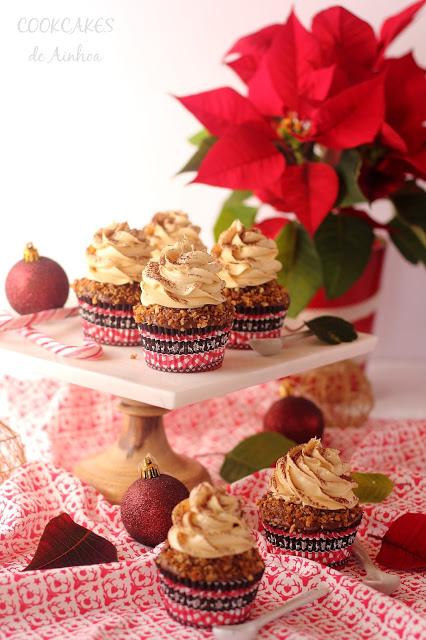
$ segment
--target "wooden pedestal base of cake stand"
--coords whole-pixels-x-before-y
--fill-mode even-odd
[[[78,463],[74,470],[75,475],[97,489],[112,503],[119,504],[128,487],[140,476],[138,469],[146,454],[151,453],[157,461],[161,472],[169,474],[179,479],[190,489],[200,482],[210,479],[208,472],[201,464],[194,460],[174,452],[171,447],[166,436],[163,423],[163,416],[169,410],[129,399],[122,399],[118,407],[123,416],[123,429],[116,443],[100,454],[83,460]]]

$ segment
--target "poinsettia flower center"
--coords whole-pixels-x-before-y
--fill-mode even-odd
[[[280,120],[278,124],[277,131],[278,135],[283,138],[287,137],[289,135],[295,135],[299,137],[303,137],[307,135],[311,128],[311,122],[308,120],[299,118],[298,114],[293,111],[289,111],[285,117]]]

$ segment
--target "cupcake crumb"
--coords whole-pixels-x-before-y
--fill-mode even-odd
[[[180,330],[197,328],[199,329],[211,326],[218,327],[227,327],[232,325],[235,313],[233,305],[226,302],[215,305],[206,305],[191,309],[184,309],[163,307],[157,304],[148,306],[138,305],[134,307],[134,311],[135,319],[137,324],[157,325],[157,326]]]
[[[269,491],[257,502],[262,520],[267,524],[293,533],[300,532],[332,531],[346,528],[358,524],[362,516],[362,511],[361,506],[357,505],[351,509],[345,508],[338,510],[319,509],[306,505],[288,502],[276,497]]]
[[[174,550],[167,543],[156,559],[156,564],[162,571],[178,577],[196,582],[211,582],[225,580],[243,580],[253,581],[258,580],[264,570],[264,563],[256,547],[243,553],[213,558],[199,558]]]
[[[287,309],[289,305],[289,295],[286,289],[277,282],[277,280],[273,280],[262,285],[257,286],[253,286],[230,288],[226,288],[222,291],[228,301],[236,307],[253,307],[260,306],[264,307],[273,306],[283,306]]]

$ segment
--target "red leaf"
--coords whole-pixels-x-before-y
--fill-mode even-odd
[[[116,548],[111,542],[82,526],[76,524],[68,514],[63,513],[48,522],[41,537],[33,559],[24,570],[48,569],[75,566],[98,564],[118,561]]]
[[[367,163],[362,164],[359,180],[359,186],[369,201],[373,201],[379,198],[388,198],[390,194],[394,192],[401,187],[405,179],[406,167],[400,160],[396,160],[392,156],[388,156],[376,165],[371,166]]]
[[[411,22],[418,12],[423,6],[425,4],[426,0],[421,0],[411,5],[397,14],[385,20],[381,28],[379,46],[381,55],[383,55],[386,49],[389,45]]]
[[[377,39],[371,26],[366,22],[341,6],[335,6],[323,10],[314,17],[312,24],[312,33],[319,41],[323,53],[326,57],[325,64],[329,64],[339,59],[352,65],[359,64],[366,66],[372,65],[375,59],[377,51]]]
[[[270,238],[275,239],[286,224],[290,222],[289,218],[279,217],[275,217],[266,219],[259,223],[256,223],[254,226],[262,232],[266,237]]]
[[[267,56],[269,69],[272,81],[286,108],[297,112],[301,111],[301,104],[300,99],[304,94],[303,90],[313,70],[313,62],[318,60],[319,49],[315,39],[298,20],[293,11],[289,17],[286,24],[282,25],[275,35]]]
[[[243,81],[243,82],[248,83],[256,71],[258,66],[258,62],[251,56],[241,56],[241,57],[226,62],[227,66],[231,68]]]
[[[382,144],[400,153],[404,153],[407,151],[407,147],[404,141],[401,137],[390,125],[385,122],[382,127],[380,134],[380,140]]]
[[[420,570],[426,568],[426,515],[419,513],[407,513],[396,519],[391,525],[383,538],[381,548],[376,558],[376,560],[385,566],[392,569],[411,570]]]
[[[424,70],[418,66],[412,54],[410,53],[400,58],[386,61],[385,70],[385,103],[386,107],[385,116],[386,121],[403,139],[409,150],[415,150],[422,144],[424,131],[423,122],[426,118],[426,83]]]
[[[269,47],[276,32],[281,26],[277,24],[272,24],[255,32],[242,37],[234,43],[234,44],[224,56],[224,62],[233,69],[242,80],[247,83],[255,73],[262,58]],[[239,54],[240,57],[234,58],[235,54]]]
[[[371,80],[357,84],[326,100],[316,113],[312,119],[312,129],[309,135],[314,140],[332,148],[339,149],[351,148],[372,141],[382,124],[384,115],[384,101],[383,76],[378,76]]]
[[[249,93],[249,98],[253,105],[263,114],[270,116],[283,116],[283,102],[274,87],[269,71],[267,60],[265,56],[260,63],[256,71],[248,83]]]
[[[338,176],[332,167],[324,163],[308,163],[287,166],[285,173],[278,182],[267,190],[255,192],[259,198],[284,211],[296,213],[300,221],[310,233],[314,232],[327,214],[332,208],[336,200],[338,192]]]
[[[330,65],[330,66],[315,70],[312,70],[310,74],[306,78],[301,90],[306,97],[312,102],[323,101],[328,95],[334,79],[337,69],[335,64]]]
[[[416,172],[420,174],[422,178],[426,179],[426,145],[422,149],[413,154],[406,158],[407,162],[416,170]]]
[[[223,135],[230,127],[249,121],[257,120],[261,121],[262,117],[248,99],[233,89],[226,87],[222,87],[217,89],[177,98],[206,128],[212,135],[219,136]]]
[[[203,160],[197,175],[193,182],[203,183],[235,189],[255,189],[278,179],[285,167],[285,159],[272,143],[268,129],[273,130],[254,122],[244,124],[231,130],[216,142]]]

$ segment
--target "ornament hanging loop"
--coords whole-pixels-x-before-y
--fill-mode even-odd
[[[142,463],[139,468],[139,472],[142,479],[150,479],[155,478],[160,476],[160,473],[158,464],[154,457],[148,453],[145,457]]]

